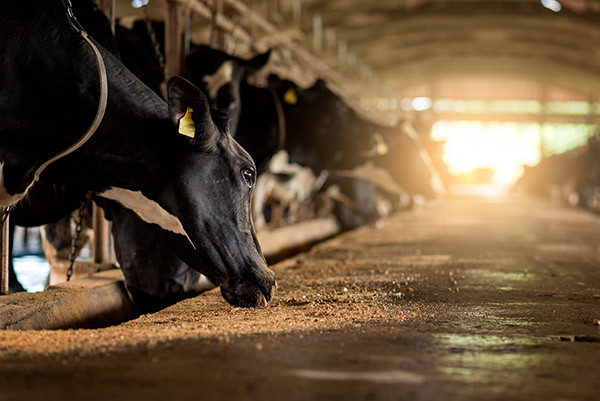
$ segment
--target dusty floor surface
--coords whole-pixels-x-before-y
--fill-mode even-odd
[[[0,332],[0,400],[405,400],[600,400],[600,216],[534,200],[450,199],[438,204],[395,216],[380,231],[368,226],[317,246],[312,251],[274,266],[280,286],[276,299],[267,309],[247,310],[231,308],[215,291],[118,326],[96,330]]]

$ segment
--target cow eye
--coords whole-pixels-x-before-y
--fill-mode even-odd
[[[241,170],[241,173],[244,180],[247,184],[249,188],[252,188],[254,184],[254,176],[255,174],[253,170],[246,168]]]

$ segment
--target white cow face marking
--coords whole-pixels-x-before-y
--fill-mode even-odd
[[[219,89],[225,85],[231,83],[233,78],[233,61],[225,61],[213,74],[205,76],[203,80],[206,84],[210,99],[214,101],[216,100]]]

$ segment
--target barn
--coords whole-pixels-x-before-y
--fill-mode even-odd
[[[25,400],[514,400],[597,401],[600,366],[600,0],[50,0],[4,0],[0,5],[0,221],[2,229],[0,283],[0,401]]]

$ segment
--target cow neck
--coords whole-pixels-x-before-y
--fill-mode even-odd
[[[276,111],[278,123],[278,144],[277,148],[276,153],[284,149],[285,145],[286,137],[286,122],[285,115],[281,101],[277,93],[273,88],[269,88],[269,91],[273,99]]]
[[[94,134],[98,129],[103,119],[107,107],[108,95],[108,84],[106,68],[103,58],[99,50],[87,33],[82,27],[74,16],[70,0],[61,0],[66,9],[70,26],[85,40],[92,49],[94,53],[98,70],[100,85],[100,97],[98,106],[94,120],[88,129],[79,140],[66,149],[45,162],[36,170],[33,183],[37,182],[41,173],[51,164],[58,160],[67,156],[83,146]]]
[[[74,17],[69,0],[61,0],[67,11],[69,27],[79,34],[92,49],[95,56],[98,72],[100,84],[100,97],[95,117],[87,131],[74,143],[66,149],[43,163],[35,170],[33,178],[22,193],[18,193],[14,195],[9,195],[3,184],[3,172],[4,162],[0,162],[0,202],[4,206],[8,206],[16,203],[22,199],[29,191],[34,184],[38,181],[40,176],[46,168],[55,162],[73,153],[87,143],[98,129],[103,119],[107,107],[108,93],[108,82],[106,68],[104,60],[98,48]],[[65,1],[69,2],[68,5]]]
[[[84,30],[80,31],[83,38],[90,46],[94,52],[99,72],[100,84],[100,97],[98,106],[94,120],[88,129],[81,138],[68,148],[53,157],[45,162],[36,170],[33,183],[37,182],[41,173],[52,163],[74,152],[88,142],[98,129],[103,119],[107,107],[108,93],[108,84],[106,68],[103,58],[97,47],[89,37],[87,33]]]

